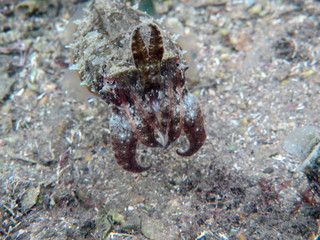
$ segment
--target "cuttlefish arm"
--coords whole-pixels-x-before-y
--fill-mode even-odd
[[[137,173],[142,172],[148,170],[152,166],[144,167],[139,165],[135,158],[138,139],[136,138],[135,134],[130,125],[129,121],[124,113],[121,112],[117,114],[113,114],[111,121],[110,119],[111,138],[112,146],[117,163],[124,169],[128,171]]]
[[[181,156],[190,156],[194,154],[201,148],[204,143],[206,139],[206,132],[204,126],[204,119],[198,102],[197,101],[196,97],[189,93],[188,93],[183,97],[184,118],[183,125],[183,129],[189,142],[189,146],[187,150],[183,151],[177,150],[177,154]]]

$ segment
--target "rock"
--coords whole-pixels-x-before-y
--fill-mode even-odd
[[[10,78],[2,76],[0,79],[0,87],[1,85],[0,92],[0,101],[4,100],[5,97],[10,94],[11,88],[12,86],[15,81],[15,79],[14,78]]]
[[[37,202],[38,197],[40,192],[40,186],[36,186],[38,187],[30,187],[30,188],[26,190],[26,192],[23,196],[22,198],[21,205],[23,209],[29,209],[33,207]]]

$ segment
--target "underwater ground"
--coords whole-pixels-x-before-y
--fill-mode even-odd
[[[109,125],[111,110],[101,99],[92,96],[80,86],[75,73],[67,69],[72,62],[72,52],[66,45],[71,41],[75,26],[69,23],[83,14],[81,10],[89,2],[81,0],[55,0],[45,1],[1,0],[0,5],[0,166],[0,239],[160,239],[177,240],[202,239],[318,239],[320,211],[319,193],[316,182],[298,169],[304,159],[300,156],[288,153],[284,148],[285,141],[290,142],[291,131],[309,125],[315,133],[320,124],[320,37],[319,30],[320,2],[309,0],[239,1],[223,0],[173,0],[153,1],[155,18],[163,18],[163,24],[168,30],[181,36],[179,42],[188,52],[187,86],[199,99],[205,118],[207,141],[193,157],[183,158],[176,154],[176,149],[186,148],[187,141],[183,136],[167,150],[153,149],[138,145],[138,161],[145,166],[152,162],[152,168],[144,173],[136,174],[125,171],[116,163],[111,149]],[[306,144],[301,130],[294,137],[297,150]]]

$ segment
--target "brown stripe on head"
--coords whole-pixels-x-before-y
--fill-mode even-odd
[[[141,85],[147,90],[152,90],[149,88],[159,88],[161,79],[160,70],[162,57],[164,52],[162,35],[159,29],[156,25],[152,24],[146,25],[141,25],[136,28],[132,34],[131,45],[132,54],[135,65],[138,70],[140,74]]]

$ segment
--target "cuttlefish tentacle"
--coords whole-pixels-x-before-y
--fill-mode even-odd
[[[177,154],[181,156],[190,156],[197,152],[201,147],[204,143],[206,138],[206,134],[204,126],[204,119],[199,105],[195,97],[191,94],[187,93],[184,97],[184,124],[183,128],[187,138],[189,142],[189,147],[185,152],[177,150]]]
[[[110,121],[111,137],[112,146],[117,163],[121,166],[127,171],[139,173],[150,169],[151,165],[147,167],[140,166],[137,162],[135,158],[138,139],[137,139],[125,114],[121,112],[122,113],[118,113],[113,115]]]

